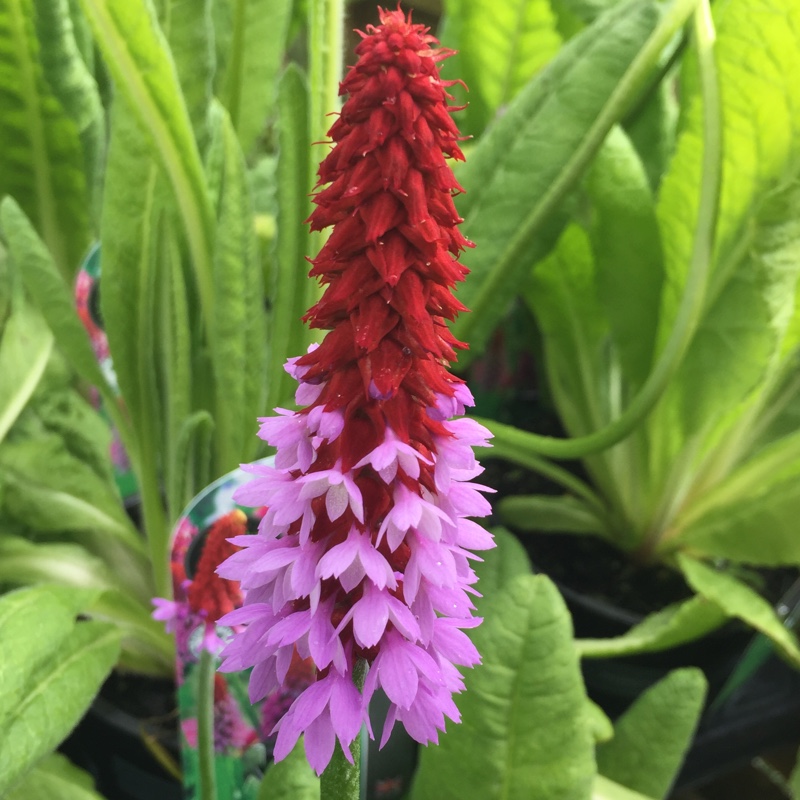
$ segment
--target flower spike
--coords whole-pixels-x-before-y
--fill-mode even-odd
[[[321,165],[310,229],[334,228],[309,271],[326,289],[304,318],[312,327],[328,331],[322,343],[286,365],[297,382],[297,413],[277,408],[278,416],[263,420],[259,435],[278,450],[274,467],[250,465],[253,480],[239,491],[237,502],[269,507],[256,535],[236,538],[242,549],[219,567],[221,576],[240,581],[245,605],[220,620],[241,630],[223,652],[224,671],[253,667],[250,692],[254,701],[280,686],[294,657],[313,660],[318,681],[301,693],[277,724],[276,761],[288,754],[302,733],[310,763],[319,774],[326,768],[338,738],[346,756],[367,715],[371,695],[381,687],[392,701],[382,742],[398,720],[418,742],[436,741],[446,719],[460,720],[451,696],[464,688],[457,666],[472,667],[480,658],[463,629],[475,626],[473,551],[493,547],[492,536],[468,518],[490,513],[482,493],[490,490],[472,482],[482,471],[471,448],[486,445],[491,433],[462,414],[473,398],[463,381],[447,371],[456,349],[466,347],[452,336],[446,324],[464,309],[451,292],[468,271],[457,259],[470,243],[460,234],[453,195],[461,191],[447,159],[463,159],[447,93],[450,83],[439,78],[437,62],[448,55],[423,25],[415,24],[400,11],[380,11],[380,26],[368,26],[356,51],[358,59],[340,86],[347,100],[329,132],[333,146]],[[354,666],[363,659],[370,667],[362,693],[353,686]]]

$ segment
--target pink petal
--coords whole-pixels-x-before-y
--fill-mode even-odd
[[[349,675],[344,677],[337,677],[335,686],[331,693],[330,710],[331,721],[335,732],[345,750],[349,749],[350,744],[360,732],[363,719],[361,694],[353,683]]]
[[[317,775],[321,775],[330,761],[335,745],[335,734],[328,713],[311,722],[305,730],[304,740],[306,753],[309,763]],[[348,759],[352,764],[352,756],[347,747],[344,752]]]
[[[332,485],[329,489],[326,495],[326,509],[329,519],[333,521],[339,518],[347,508],[349,503],[349,496],[346,487],[341,484],[337,485]]]
[[[360,600],[353,605],[353,628],[354,634],[360,646],[369,648],[377,644],[383,635],[389,618],[389,608],[387,598],[381,590],[368,588]]]
[[[470,550],[486,550],[495,548],[494,536],[477,523],[468,519],[459,519],[458,524],[458,536],[457,541],[460,546]]]

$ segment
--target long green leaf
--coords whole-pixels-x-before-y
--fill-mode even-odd
[[[679,603],[673,604],[660,611],[650,615],[619,637],[600,639],[579,639],[574,643],[581,657],[590,658],[606,658],[632,655],[642,653],[663,651],[697,639],[716,629],[730,616],[715,603],[705,597],[697,595]]]
[[[504,522],[517,530],[562,533],[580,533],[609,535],[603,523],[586,503],[579,499],[569,496],[527,495],[504,498],[501,502],[498,510]]]
[[[309,53],[308,64],[309,86],[309,129],[312,143],[325,141],[331,124],[330,115],[338,112],[341,105],[339,89],[342,78],[343,58],[345,51],[344,26],[345,14],[345,0],[309,0],[299,6],[305,10],[308,29],[307,40]],[[311,154],[310,161],[314,172],[319,160],[316,154]],[[316,253],[321,245],[320,234],[311,238],[319,244],[311,247]]]
[[[221,97],[229,113],[244,153],[249,154],[263,131],[276,97],[277,78],[283,59],[292,8],[292,0],[231,0],[232,12],[232,35],[226,67],[222,80],[223,88]]]
[[[157,363],[157,332],[158,309],[155,299],[157,268],[165,222],[165,190],[141,126],[124,97],[118,97],[113,110],[106,186],[102,222],[102,275],[101,308],[119,386],[135,432],[135,457],[133,461],[143,501],[147,536],[156,573],[159,593],[165,596],[169,587],[167,549],[168,526],[164,518],[158,474],[161,458],[162,436]]]
[[[79,720],[96,694],[117,658],[119,650],[119,633],[113,626],[90,621],[78,623],[60,650],[58,658],[46,661],[31,676],[21,700],[6,716],[0,734],[0,793],[10,788],[22,775],[59,744]]]
[[[175,225],[169,219],[164,226],[161,241],[161,266],[156,276],[159,307],[160,373],[165,404],[163,409],[165,444],[164,463],[168,517],[174,521],[193,494],[185,495],[186,475],[177,469],[177,450],[182,428],[191,413],[195,382],[201,376],[194,376],[192,368],[192,319]],[[189,492],[194,488],[190,481]]]
[[[208,169],[218,216],[218,229],[214,265],[215,307],[209,337],[216,384],[216,421],[219,446],[217,471],[221,474],[255,455],[257,417],[263,406],[262,394],[266,330],[261,269],[257,257],[253,206],[243,155],[230,120],[222,107],[215,104],[212,116],[212,152],[217,151],[219,156],[209,162]]]
[[[227,66],[231,53],[231,44],[233,32],[233,9],[232,2],[211,2],[211,20],[214,37],[214,48],[215,70],[213,88],[213,95],[219,98],[223,96],[224,78],[227,71]]]
[[[464,79],[470,88],[470,105],[477,104],[486,114],[480,125],[481,129],[497,111],[508,105],[523,87],[558,51],[561,41],[556,31],[554,16],[547,0],[509,0],[497,3],[490,0],[472,0],[461,7],[459,38],[460,64]]]
[[[599,302],[595,276],[594,260],[587,234],[576,224],[572,224],[564,232],[553,252],[536,266],[524,295],[527,303],[534,311],[544,339],[548,384],[567,428],[574,435],[583,435],[603,427],[613,414],[608,402],[606,351],[609,327]]]
[[[693,589],[720,607],[726,613],[742,620],[771,639],[793,663],[800,665],[800,648],[795,637],[784,625],[767,601],[748,586],[727,573],[716,570],[702,562],[683,554],[677,554],[678,563],[688,583]]]
[[[21,537],[5,534],[0,539],[0,582],[9,586],[46,584],[31,600],[38,614],[48,614],[48,625],[62,625],[64,637],[70,628],[64,621],[64,614],[54,612],[50,607],[59,597],[51,585],[65,587],[79,599],[75,590],[93,589],[75,608],[82,614],[101,621],[113,623],[124,635],[118,666],[144,674],[169,677],[174,669],[174,646],[172,638],[165,632],[163,624],[151,619],[149,598],[145,598],[146,606],[119,588],[119,579],[115,574],[114,565],[108,565],[85,548],[75,543],[33,543]],[[21,642],[13,647],[20,663],[20,676],[27,676],[30,672],[26,647]],[[24,613],[20,613],[19,639],[25,634],[30,642],[37,642],[29,636],[33,623]],[[37,638],[48,637],[55,652],[61,639],[37,622]],[[3,627],[0,620],[0,635],[9,647],[14,634]],[[13,684],[10,668],[4,675],[4,688],[10,689]],[[34,646],[41,651],[42,644],[38,641]],[[0,709],[5,705],[0,692]]]
[[[4,533],[0,540],[0,582],[9,585],[22,585],[42,583],[56,583],[61,585],[86,588],[112,589],[116,584],[115,579],[101,559],[91,554],[86,548],[74,543],[63,543],[33,542],[21,537]]]
[[[300,319],[306,310],[307,267],[304,260],[308,238],[305,222],[310,209],[308,195],[311,188],[308,152],[309,144],[308,87],[302,72],[296,67],[290,65],[282,78],[279,89],[279,156],[277,168],[278,220],[276,267],[273,285],[267,288],[271,309],[269,327],[270,353],[268,371],[269,408],[290,401],[294,392],[291,379],[285,373],[283,367],[287,358],[302,355],[306,350],[307,336]]]
[[[172,59],[148,0],[81,0],[83,8],[94,30],[97,41],[115,81],[117,91],[126,99],[129,109],[138,119],[170,183],[186,234],[204,317],[209,320],[213,303],[212,257],[214,228],[213,213],[207,192],[201,160]]]
[[[535,313],[543,339],[549,387],[568,432],[579,437],[601,429],[618,416],[626,400],[640,392],[652,370],[663,269],[660,242],[653,201],[644,171],[630,142],[618,126],[612,130],[589,171],[581,193],[587,223],[569,225],[551,254],[536,266],[523,296]],[[610,499],[625,507],[633,504],[641,490],[642,454],[633,441],[587,461],[591,474]],[[564,517],[559,521],[570,530],[603,533],[602,510],[600,514]],[[531,530],[521,505],[517,517]],[[556,531],[557,519],[546,528]],[[615,538],[620,539],[622,531],[615,530]]]
[[[615,128],[611,132],[587,174],[586,191],[591,203],[589,231],[595,266],[595,277],[598,297],[608,319],[611,335],[630,391],[641,387],[650,372],[653,363],[658,325],[658,315],[663,277],[663,255],[654,202],[643,167],[632,145],[620,128]]]
[[[23,699],[25,687],[32,670],[42,660],[52,659],[70,634],[74,621],[74,613],[60,602],[59,597],[46,586],[7,593],[0,601],[0,636],[5,652],[1,671],[0,692],[0,720],[4,719]]]
[[[98,63],[95,52],[94,43],[90,26],[80,7],[80,0],[68,0],[69,12],[73,30],[76,45],[83,61],[90,73],[94,76]]]
[[[657,193],[675,147],[675,143],[678,113],[678,106],[672,74],[668,73],[633,117],[626,121],[626,131],[635,147],[645,169],[652,192]]]
[[[29,439],[17,439],[6,441],[0,451],[0,479],[10,490],[4,498],[3,507],[18,519],[41,531],[78,530],[82,529],[102,531],[107,536],[117,538],[134,552],[143,553],[143,545],[140,536],[126,515],[115,488],[67,450],[60,438],[51,434]]]
[[[152,595],[150,569],[146,556],[145,542],[126,515],[114,486],[107,477],[98,476],[91,467],[69,452],[60,438],[53,434],[43,434],[38,437],[8,439],[0,450],[0,483],[3,487],[2,498],[2,512],[7,518],[50,538],[62,538],[81,542],[92,552],[101,557],[114,570],[118,583],[144,602]]]
[[[47,245],[63,275],[71,276],[77,268],[82,254],[89,242],[88,221],[88,199],[83,171],[83,160],[77,128],[56,98],[44,77],[40,47],[35,33],[33,0],[7,0],[0,8],[0,87],[3,97],[3,112],[0,118],[0,196],[12,194],[31,219]]]
[[[690,548],[695,552],[752,564],[775,566],[800,563],[800,545],[797,534],[797,521],[800,515],[800,463],[795,463],[792,470],[785,470],[778,476],[762,485],[753,485],[740,496],[736,496],[724,503],[713,506],[686,526],[674,541],[680,546]]]
[[[653,74],[661,51],[684,23],[695,5],[694,0],[678,0],[664,11],[660,4],[637,0],[614,8],[565,45],[553,61],[519,94],[506,113],[476,147],[458,178],[467,190],[460,205],[466,235],[478,245],[466,260],[473,272],[458,296],[474,313],[460,317],[453,329],[457,338],[471,342],[475,353],[482,349],[517,288],[520,276],[548,250],[563,223],[556,212],[615,122],[619,120]]]
[[[415,800],[448,797],[479,797],[483,800],[524,797],[528,800],[589,800],[594,772],[594,739],[586,720],[586,699],[572,642],[569,616],[557,589],[546,577],[519,576],[483,605],[484,622],[472,636],[484,663],[466,676],[467,689],[459,699],[463,722],[449,730],[437,747],[423,750],[413,792]]]
[[[34,767],[17,786],[4,796],[5,800],[32,800],[32,798],[47,798],[47,800],[103,800],[102,796],[94,791],[92,777],[69,762],[65,757],[58,753],[53,753]]]
[[[662,411],[651,419],[653,431],[659,435],[657,456],[663,464],[671,463],[686,437],[719,419],[721,410],[731,409],[749,397],[777,365],[788,323],[794,309],[796,284],[800,270],[800,224],[796,211],[800,198],[800,145],[795,134],[800,122],[800,7],[791,0],[764,3],[760,0],[738,0],[714,6],[717,31],[716,55],[721,83],[724,155],[717,241],[713,259],[708,309]],[[676,155],[662,185],[658,211],[665,248],[667,278],[660,322],[663,339],[673,325],[676,302],[683,286],[692,242],[702,148],[699,98],[690,90],[684,93],[685,120]]]
[[[29,404],[15,434],[35,438],[46,432],[58,435],[69,452],[89,467],[110,486],[114,485],[114,474],[110,456],[112,434],[107,418],[98,413],[75,385],[75,374],[56,351],[53,356],[32,400]]]
[[[207,136],[207,116],[213,93],[213,82],[216,64],[214,48],[214,31],[212,21],[212,5],[221,5],[210,0],[165,0],[164,5],[163,24],[187,109],[200,149],[204,146]]]
[[[176,510],[170,515],[176,520],[182,508],[209,482],[200,477],[204,472],[210,473],[209,464],[197,462],[208,461],[207,449],[214,430],[214,421],[207,411],[197,411],[186,418],[176,433],[168,475],[171,481],[171,508]]]
[[[617,310],[622,302],[608,298],[610,286],[600,287],[605,283],[617,283],[599,274],[589,236],[578,224],[571,224],[564,232],[555,248],[534,270],[524,294],[525,300],[535,312],[543,338],[548,385],[566,429],[578,437],[607,429],[608,422],[619,418],[619,397],[625,393],[620,386],[619,358],[610,345],[612,334],[609,319],[614,319],[618,328],[630,328],[633,321]],[[610,498],[632,493],[629,486],[637,477],[636,462],[637,453],[624,442],[613,450],[587,459],[587,465],[598,487]],[[626,248],[609,246],[598,234],[596,247],[607,256],[623,256]],[[615,525],[614,535],[617,540],[629,532]],[[593,513],[599,522],[606,516],[602,506]],[[600,197],[603,204],[613,205],[606,197]],[[595,521],[594,532],[603,530]],[[600,300],[604,293],[608,302],[604,305]],[[496,438],[503,449],[502,434]],[[602,272],[607,272],[610,266],[606,263]],[[625,268],[625,264],[614,264],[619,268]]]
[[[703,117],[704,140],[708,145],[703,157],[703,175],[696,224],[696,235],[691,254],[691,262],[675,325],[646,383],[630,402],[622,413],[606,426],[586,436],[565,440],[519,431],[505,425],[491,425],[497,443],[502,443],[504,451],[515,453],[514,458],[525,459],[526,453],[564,458],[582,457],[605,450],[624,439],[651,413],[678,368],[695,332],[705,302],[708,279],[708,265],[714,245],[721,169],[720,156],[721,129],[719,107],[719,89],[713,53],[714,32],[707,4],[695,8],[694,26],[704,108]]]
[[[35,390],[43,374],[53,346],[53,337],[39,314],[27,304],[21,304],[12,312],[3,329],[0,344],[0,373],[3,377],[0,383],[0,443],[4,438]]]
[[[36,7],[36,29],[41,48],[42,65],[47,81],[67,115],[72,119],[79,133],[83,155],[84,173],[89,190],[94,221],[99,221],[100,199],[102,188],[102,171],[105,149],[105,116],[95,78],[81,56],[70,11],[69,0],[33,0]]]
[[[605,776],[631,789],[656,798],[665,798],[689,746],[702,708],[707,686],[705,678],[698,668],[675,670],[640,696],[615,724],[615,735],[610,741],[599,746],[597,750],[598,771]]]
[[[66,356],[77,373],[85,380],[99,389],[116,424],[126,442],[130,443],[127,423],[123,416],[116,412],[116,399],[98,364],[86,331],[75,312],[72,294],[63,277],[59,274],[51,256],[24,213],[12,198],[5,198],[0,205],[0,222],[12,256],[30,296],[56,338],[60,349]]]

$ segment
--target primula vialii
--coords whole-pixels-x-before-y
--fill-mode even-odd
[[[321,165],[311,229],[334,228],[310,270],[326,286],[322,298],[305,316],[312,327],[329,330],[321,344],[286,366],[299,383],[295,398],[302,411],[277,410],[278,416],[261,420],[260,436],[277,449],[274,467],[247,466],[256,477],[237,493],[238,503],[269,507],[257,534],[233,539],[242,549],[218,568],[223,577],[240,581],[246,604],[220,621],[244,628],[223,651],[225,672],[254,667],[250,681],[251,700],[262,698],[281,684],[296,652],[315,663],[318,679],[297,698],[277,726],[276,761],[284,757],[303,733],[309,762],[319,774],[329,763],[337,737],[346,755],[367,716],[370,697],[381,686],[391,701],[381,745],[398,719],[418,742],[436,741],[446,719],[460,720],[452,695],[464,689],[458,666],[475,666],[480,657],[463,630],[480,622],[472,616],[475,575],[469,564],[472,552],[493,547],[492,537],[469,517],[486,516],[490,506],[472,480],[482,471],[471,448],[486,445],[489,431],[461,415],[473,399],[462,381],[447,372],[457,343],[445,324],[463,309],[451,289],[469,271],[456,260],[466,245],[451,196],[461,190],[445,158],[463,159],[437,62],[449,55],[426,30],[397,11],[381,12],[381,25],[368,28],[340,91],[348,97],[329,133],[334,145]],[[354,668],[361,659],[369,665],[362,692],[354,683]]]

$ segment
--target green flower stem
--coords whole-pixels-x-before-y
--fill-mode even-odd
[[[312,142],[323,141],[332,122],[328,115],[340,108],[339,90],[342,68],[344,17],[344,0],[310,0],[309,7],[309,80],[311,88],[310,129]],[[318,160],[315,152],[312,157],[315,168]]]
[[[582,458],[609,448],[628,436],[652,410],[676,373],[691,342],[704,309],[715,233],[721,180],[721,113],[716,68],[713,57],[714,30],[705,0],[695,8],[696,47],[699,55],[704,113],[704,169],[694,247],[685,287],[673,329],[655,367],[640,392],[621,415],[607,426],[589,435],[568,439],[543,436],[527,432],[496,422],[481,420],[494,433],[496,446],[518,453],[529,452],[558,459]]]
[[[321,776],[321,791],[320,800],[360,800],[361,794],[361,735],[359,734],[352,743],[350,750],[353,760],[353,765],[346,758],[340,745],[336,745],[331,761]],[[367,662],[362,659],[357,662],[354,668],[353,680],[359,691],[363,691],[363,686],[367,671]]]
[[[200,654],[198,684],[198,741],[200,800],[217,800],[216,785],[214,741],[214,691],[215,657],[204,648]]]

